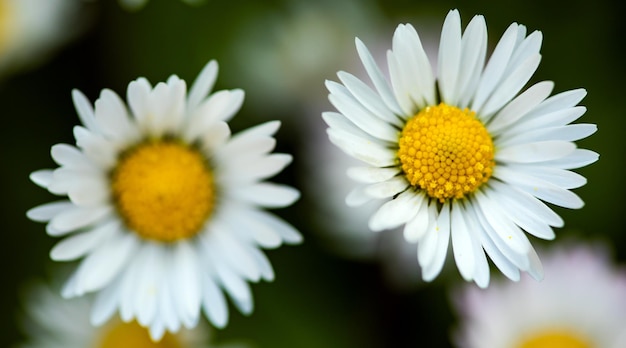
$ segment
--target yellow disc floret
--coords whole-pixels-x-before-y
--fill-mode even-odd
[[[102,336],[98,338],[99,342],[96,346],[98,348],[122,348],[126,347],[141,348],[181,348],[182,346],[176,337],[168,333],[167,332],[159,342],[152,341],[146,328],[140,326],[136,321],[127,323],[121,322],[117,322],[113,325],[109,326]]]
[[[215,197],[215,191],[212,174],[205,159],[199,151],[184,144],[172,141],[154,141],[141,144],[124,154],[112,174],[112,189],[117,209],[128,228],[145,238],[168,242],[191,237],[200,231],[213,209]]]
[[[407,180],[414,186],[425,191],[431,197],[443,202],[448,199],[460,199],[473,192],[490,178],[494,165],[494,148],[492,138],[483,124],[475,116],[474,112],[441,103],[436,106],[426,107],[408,121],[402,131],[399,141],[398,157]]]
[[[594,346],[578,334],[565,330],[555,330],[551,331],[543,332],[537,335],[525,339],[521,344],[516,347],[520,348],[593,348]]]

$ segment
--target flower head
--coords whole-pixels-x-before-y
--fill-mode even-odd
[[[362,184],[347,196],[348,205],[360,205],[375,199],[387,201],[370,218],[369,227],[375,231],[404,226],[404,236],[409,241],[418,243],[418,258],[424,280],[432,280],[441,272],[451,240],[455,260],[462,277],[484,287],[489,283],[489,269],[485,252],[505,275],[514,280],[519,279],[521,269],[539,280],[543,275],[541,264],[525,233],[544,239],[554,239],[553,227],[561,227],[564,221],[543,202],[574,209],[583,207],[582,199],[569,190],[586,184],[585,178],[569,170],[595,162],[598,157],[594,152],[577,148],[573,142],[596,132],[596,126],[591,124],[569,124],[583,115],[586,109],[577,105],[587,93],[582,89],[568,91],[549,97],[554,85],[551,81],[539,82],[522,91],[539,65],[542,34],[537,31],[527,35],[525,26],[514,23],[506,30],[486,64],[487,30],[483,16],[475,16],[462,34],[459,12],[455,10],[449,12],[442,29],[436,75],[432,69],[417,32],[410,24],[399,25],[393,37],[392,49],[387,54],[390,84],[363,43],[357,39],[356,46],[374,89],[351,74],[341,71],[338,76],[342,83],[328,81],[329,99],[339,112],[325,112],[323,116],[331,142],[367,165],[348,169],[348,176]]]
[[[460,324],[454,338],[457,346],[486,348],[495,347],[542,348],[569,347],[573,348],[610,347],[626,347],[626,334],[623,327],[626,322],[626,273],[610,264],[605,248],[578,245],[569,245],[551,251],[544,256],[544,265],[547,273],[543,282],[536,282],[525,277],[517,284],[498,282],[485,291],[468,285],[461,291],[456,293],[453,301],[460,316]]]
[[[83,260],[62,290],[63,297],[75,297],[91,292],[98,292],[90,320],[95,324],[103,323],[118,309],[123,321],[137,320],[142,326],[149,326],[153,339],[161,338],[166,330],[176,332],[183,326],[189,328],[196,326],[201,308],[215,326],[224,327],[228,317],[227,306],[220,287],[227,292],[241,311],[249,314],[252,310],[252,297],[247,281],[272,280],[274,275],[271,265],[260,249],[277,247],[283,243],[299,243],[302,237],[293,227],[261,209],[288,206],[298,199],[300,192],[290,187],[263,181],[279,172],[292,161],[288,154],[270,154],[276,142],[273,136],[280,124],[276,121],[265,123],[232,136],[227,123],[240,108],[245,94],[240,90],[224,90],[208,95],[217,76],[217,62],[211,61],[203,70],[187,95],[185,82],[175,76],[153,87],[146,79],[140,78],[130,83],[127,92],[128,107],[114,91],[104,89],[93,107],[82,93],[73,91],[73,101],[83,124],[74,128],[76,146],[61,144],[53,146],[51,153],[60,168],[33,172],[30,179],[51,192],[68,198],[31,209],[27,215],[35,221],[47,222],[47,233],[53,236],[68,236],[51,249],[51,258],[58,261]]]

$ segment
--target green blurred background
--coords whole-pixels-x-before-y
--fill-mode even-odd
[[[578,172],[588,177],[588,185],[575,191],[587,202],[582,210],[555,209],[565,219],[566,227],[557,231],[555,243],[574,235],[587,240],[603,239],[612,244],[618,261],[626,262],[626,243],[623,200],[626,195],[624,160],[626,154],[624,104],[626,73],[621,52],[625,32],[617,4],[607,0],[558,2],[542,1],[446,1],[384,0],[373,1],[209,0],[193,7],[177,0],[152,0],[140,11],[125,11],[116,1],[104,0],[83,2],[80,20],[87,23],[74,40],[58,49],[53,56],[35,68],[13,74],[0,82],[0,148],[2,192],[0,262],[4,269],[0,300],[0,347],[8,346],[22,338],[16,321],[22,284],[31,279],[49,277],[56,266],[49,261],[48,252],[56,240],[45,234],[43,225],[26,220],[27,209],[53,199],[52,195],[28,181],[29,172],[55,166],[48,152],[53,143],[73,143],[72,127],[78,123],[69,92],[76,87],[94,101],[102,88],[110,88],[124,96],[129,81],[143,75],[155,84],[175,73],[190,84],[207,61],[216,58],[221,66],[216,88],[243,88],[246,92],[246,103],[230,125],[234,132],[267,120],[282,119],[277,151],[295,154],[294,163],[273,180],[303,188],[303,198],[292,207],[275,212],[298,228],[305,236],[305,244],[266,251],[276,271],[275,282],[252,285],[256,308],[250,317],[244,317],[232,306],[229,326],[215,332],[216,340],[247,339],[259,347],[450,347],[449,333],[456,319],[449,300],[450,291],[463,283],[450,259],[442,276],[432,283],[398,287],[390,284],[379,261],[347,258],[327,241],[332,228],[320,227],[317,206],[306,189],[313,179],[309,166],[307,127],[322,127],[318,111],[334,109],[326,100],[325,79],[335,79],[336,70],[346,70],[362,76],[362,67],[355,64],[354,36],[360,36],[367,44],[379,42],[383,49],[390,47],[394,27],[402,21],[433,33],[435,45],[444,17],[451,8],[459,8],[464,27],[475,14],[483,14],[487,20],[490,49],[512,21],[543,32],[542,62],[532,81],[554,80],[556,92],[583,87],[589,92],[582,104],[589,109],[579,122],[598,124],[598,132],[578,145],[600,153],[600,161]],[[321,25],[315,36],[297,27],[303,21]],[[304,66],[312,53],[316,55],[311,64],[327,59],[328,64],[308,70]],[[531,237],[534,246],[548,244]],[[321,156],[318,165],[326,165]]]

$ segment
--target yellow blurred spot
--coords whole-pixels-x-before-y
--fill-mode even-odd
[[[519,348],[594,348],[586,339],[575,333],[565,330],[550,330],[525,338],[522,343],[517,346]]]
[[[167,332],[159,342],[154,342],[150,337],[148,330],[134,321],[129,323],[120,322],[108,327],[108,328],[101,337],[101,339],[96,346],[98,348],[182,348],[182,346],[178,339],[173,335]]]

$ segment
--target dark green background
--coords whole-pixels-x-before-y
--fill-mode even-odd
[[[72,127],[79,122],[69,96],[72,88],[79,88],[93,101],[105,86],[124,95],[128,82],[143,75],[155,84],[174,73],[191,83],[208,59],[217,59],[221,65],[217,88],[236,88],[259,83],[237,75],[243,57],[235,57],[232,48],[249,23],[273,13],[285,15],[290,7],[286,0],[262,1],[246,0],[210,0],[199,6],[189,6],[177,0],[152,0],[139,12],[126,12],[114,1],[85,2],[85,10],[91,23],[77,39],[64,46],[49,60],[37,68],[14,75],[0,83],[0,149],[2,194],[0,260],[3,269],[0,302],[0,347],[7,346],[22,337],[15,321],[21,284],[31,279],[47,277],[56,266],[49,261],[48,253],[55,240],[45,234],[43,225],[26,220],[25,211],[54,197],[27,180],[31,171],[55,166],[48,153],[51,145],[62,142],[73,143]],[[231,320],[227,328],[216,332],[216,340],[247,338],[259,347],[450,347],[448,335],[456,319],[449,303],[449,292],[463,282],[451,263],[444,275],[432,283],[411,290],[399,291],[387,285],[377,263],[350,261],[328,251],[317,236],[310,212],[313,208],[306,193],[293,207],[276,212],[304,233],[305,243],[300,246],[288,246],[267,252],[276,272],[275,282],[254,284],[255,312],[249,317],[244,317],[231,305]],[[450,8],[459,8],[465,26],[474,14],[485,14],[491,47],[510,23],[515,21],[544,34],[541,64],[533,80],[552,80],[556,82],[555,92],[584,87],[589,92],[583,103],[589,109],[580,122],[598,124],[598,132],[578,145],[600,153],[600,161],[579,171],[589,179],[588,185],[575,191],[587,202],[580,211],[557,209],[566,221],[566,227],[557,231],[556,243],[572,235],[585,239],[605,239],[613,245],[618,261],[626,260],[626,237],[624,233],[624,199],[626,192],[624,164],[625,95],[623,57],[619,51],[624,42],[623,15],[610,1],[572,1],[566,2],[489,0],[466,2],[445,1],[379,0],[376,4],[390,23],[411,22],[419,27],[417,19],[432,16],[439,27]],[[294,120],[304,114],[295,102],[292,108],[273,110],[248,95],[241,111],[230,125],[236,131],[265,120],[282,119],[285,124],[278,133],[278,151],[297,154],[303,143],[292,129]],[[302,188],[307,178],[299,174],[304,162],[296,156],[293,164],[275,180]],[[322,76],[307,83],[322,88],[324,80],[333,76]],[[255,56],[248,56],[247,64],[255,64]],[[388,33],[390,47],[392,30],[385,27]],[[356,32],[345,40],[352,43]],[[533,238],[534,245],[546,244]]]

